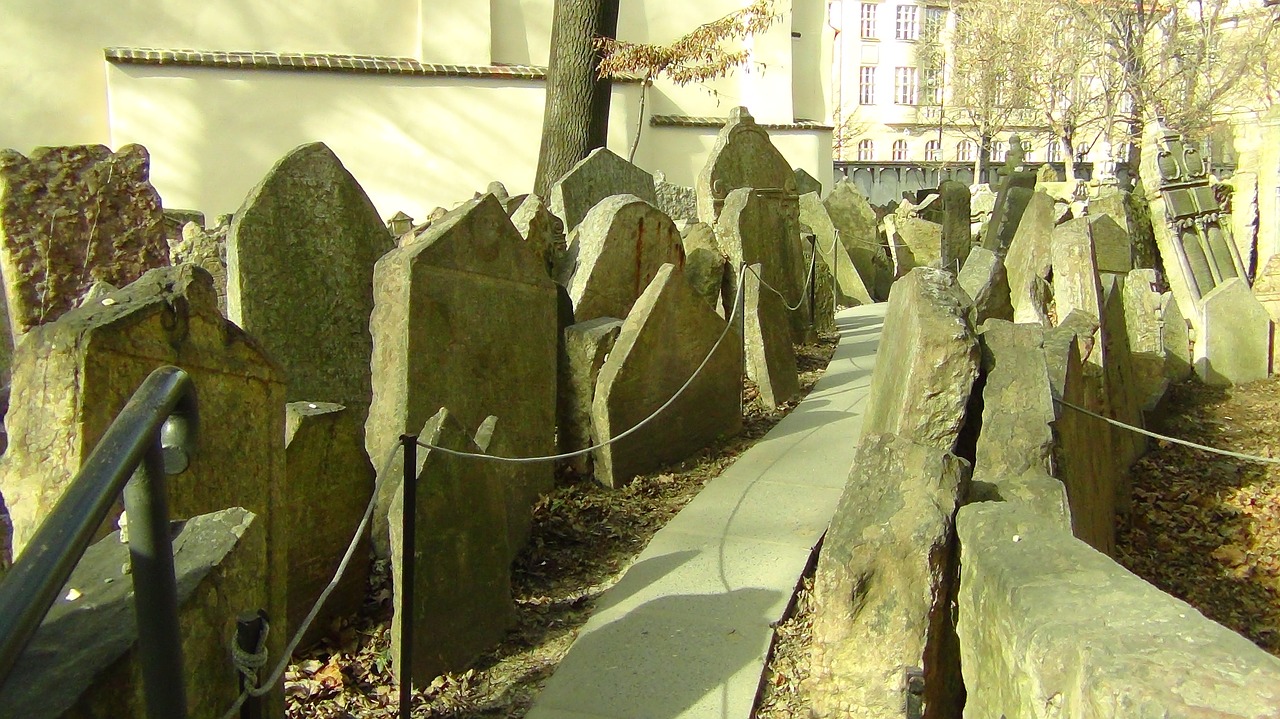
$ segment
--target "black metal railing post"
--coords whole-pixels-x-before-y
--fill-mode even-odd
[[[264,634],[267,629],[267,614],[262,610],[251,614],[243,614],[238,617],[235,639],[238,649],[248,655],[257,655],[262,651],[265,638]],[[240,719],[264,719],[264,705],[263,698],[249,694],[240,709]],[[240,691],[244,692],[255,687],[257,682],[252,682],[237,667],[236,672],[238,679]]]
[[[410,719],[411,704],[413,647],[413,621],[414,577],[416,545],[416,494],[417,436],[405,434],[400,437],[403,449],[402,505],[402,521],[401,586],[395,588],[401,598],[397,610],[400,614],[400,640],[399,719]]]

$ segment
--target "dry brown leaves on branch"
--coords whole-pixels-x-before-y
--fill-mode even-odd
[[[1267,651],[1280,657],[1280,465],[1246,462],[1159,441],[1133,468],[1133,507],[1128,519],[1120,522],[1117,533],[1117,557],[1122,564],[1160,588],[1192,604],[1205,615],[1248,638]],[[1271,380],[1227,389],[1208,388],[1193,381],[1172,387],[1154,431],[1211,446],[1264,457],[1280,457],[1280,381]]]
[[[513,565],[513,587],[518,623],[503,643],[464,672],[439,676],[429,686],[414,689],[414,718],[524,717],[544,682],[555,669],[604,590],[613,585],[656,532],[717,475],[794,408],[794,402],[770,412],[752,401],[756,390],[749,384],[743,394],[748,406],[742,431],[681,463],[639,478],[620,490],[608,490],[583,477],[561,476],[558,488],[536,503],[531,541]],[[363,613],[344,622],[331,642],[298,656],[286,675],[287,716],[293,719],[383,719],[398,716],[398,694],[390,670],[390,621],[392,596],[387,567],[378,565]],[[803,395],[808,393],[824,371],[838,340],[829,336],[818,343],[797,349]],[[786,668],[781,687],[797,672]]]

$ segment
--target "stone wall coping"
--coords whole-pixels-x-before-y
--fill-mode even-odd
[[[725,117],[705,117],[681,115],[654,115],[649,118],[651,126],[668,127],[710,127],[719,128],[724,126],[729,119]],[[767,130],[821,130],[830,131],[835,127],[811,120],[798,119],[792,123],[757,123],[758,126]]]
[[[517,65],[464,65],[429,63],[406,57],[298,52],[292,53],[124,47],[106,47],[104,51],[105,60],[114,64],[198,67],[220,69],[331,72],[432,77],[463,77],[541,81],[546,79],[547,69],[539,66]]]

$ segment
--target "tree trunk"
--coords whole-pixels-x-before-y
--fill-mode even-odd
[[[596,89],[595,70],[597,58],[592,46],[592,40],[600,23],[602,0],[556,0],[553,13],[550,56],[546,84],[546,98],[539,156],[533,192],[545,198],[552,185],[590,150],[591,121]]]
[[[1064,180],[1070,182],[1075,180],[1075,150],[1074,145],[1070,136],[1064,134],[1060,139],[1064,156],[1065,175]]]
[[[607,146],[609,115],[611,99],[612,82],[607,78],[596,79],[588,135],[588,143],[590,150]],[[599,23],[595,35],[599,37],[616,38],[616,34],[620,0],[600,0],[600,10]],[[593,76],[597,75],[598,57],[593,64]]]

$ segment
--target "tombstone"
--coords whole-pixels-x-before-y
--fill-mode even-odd
[[[75,307],[88,288],[99,279],[119,288],[139,278],[147,270],[166,265],[168,255],[160,197],[149,181],[149,155],[142,146],[130,144],[115,153],[100,145],[37,148],[28,158],[13,150],[0,151],[0,271],[4,275],[9,327],[15,340],[36,326],[55,319]]]
[[[677,267],[669,265],[662,267],[625,320],[619,336],[598,377],[592,411],[592,424],[595,440],[602,443],[634,427],[673,397],[709,356],[709,360],[682,395],[641,430],[595,452],[596,480],[608,487],[619,487],[636,476],[689,456],[721,436],[734,433],[741,427],[741,400],[742,348],[725,321],[695,296]]]
[[[1036,177],[1034,173],[1015,172],[1003,177],[981,245],[1004,257],[1034,192]]]
[[[891,261],[879,239],[879,222],[873,209],[854,183],[845,178],[836,183],[823,204],[837,232],[838,238],[843,245],[869,294],[877,301],[887,299],[889,289],[894,279]]]
[[[184,227],[189,223],[193,222],[201,227],[205,227],[206,217],[204,213],[196,210],[191,210],[168,208],[162,208],[165,239],[171,245],[181,238]]]
[[[1101,215],[1088,218],[1090,233],[1092,237],[1099,272],[1126,274],[1133,269],[1133,249],[1129,235],[1111,216]]]
[[[466,426],[478,426],[488,416],[497,414],[506,429],[495,438],[494,454],[525,457],[550,455],[554,452],[558,318],[556,287],[543,270],[535,252],[518,234],[495,197],[489,196],[466,203],[458,212],[437,223],[411,243],[387,253],[376,265],[374,274],[375,304],[371,324],[374,339],[373,400],[366,426],[366,448],[377,466],[402,434],[415,432],[444,405]],[[510,467],[508,519],[512,522],[510,547],[517,550],[528,535],[531,503],[553,483],[550,464],[528,464]],[[385,503],[378,512],[385,517]]]
[[[598,202],[569,235],[565,266],[573,270],[564,283],[572,300],[576,321],[583,321],[600,317],[625,317],[635,301],[663,264],[670,263],[683,267],[685,259],[680,235],[673,222],[652,204],[632,195],[613,195]]]
[[[1075,310],[1081,310],[1096,317],[1102,317],[1102,296],[1089,221],[1084,217],[1067,222],[1054,228],[1051,241],[1051,258],[1053,270],[1053,294],[1058,317],[1065,317]]]
[[[804,265],[798,214],[798,202],[788,207],[751,188],[742,188],[729,193],[715,226],[716,238],[722,252],[728,259],[729,266],[735,270],[745,264],[761,264],[763,281],[781,294],[788,308],[797,308],[787,313],[793,343],[802,343],[809,332],[807,293],[808,266]]]
[[[836,335],[838,331],[835,316],[836,312],[835,279],[831,269],[819,252],[813,259],[813,247],[807,244],[804,248],[806,259],[815,260],[813,283],[811,298],[812,329],[815,336],[808,341],[813,341],[823,336]]]
[[[1128,425],[1141,428],[1145,425],[1141,407],[1145,399],[1138,390],[1138,378],[1125,312],[1125,276],[1107,272],[1101,277],[1102,297],[1101,329],[1104,346],[1104,369],[1108,416]],[[1146,452],[1146,439],[1143,435],[1112,425],[1110,429],[1118,461],[1122,469],[1126,470]],[[1117,488],[1116,505],[1125,513],[1131,504],[1132,495],[1128,471],[1122,471],[1122,485]]]
[[[939,200],[935,201],[935,205],[939,211],[937,220],[942,226],[942,256],[943,266],[947,268],[960,266],[967,257],[972,246],[970,227],[970,193],[967,186],[955,180],[945,180],[939,187]]]
[[[178,238],[169,240],[169,257],[170,265],[189,263],[195,264],[206,270],[213,277],[218,298],[219,309],[225,315],[227,311],[227,288],[226,243],[230,223],[218,225],[210,230],[195,222],[188,222],[180,231]]]
[[[1155,270],[1137,269],[1129,272],[1123,285],[1124,312],[1126,329],[1134,372],[1134,386],[1132,390],[1142,409],[1149,411],[1154,409],[1169,385],[1179,374],[1177,364],[1189,370],[1187,331],[1185,320],[1165,316],[1171,306],[1176,313],[1176,302],[1172,302],[1171,293],[1156,291],[1157,275]]]
[[[1257,173],[1236,171],[1227,182],[1233,190],[1230,196],[1230,233],[1248,275],[1253,276],[1253,270],[1259,269],[1262,263],[1267,258],[1258,257],[1257,244],[1259,225],[1259,186]]]
[[[794,176],[797,194],[802,195],[810,193],[814,193],[820,196],[823,188],[821,182],[816,179],[803,168],[795,168],[794,172]]]
[[[996,254],[981,247],[973,247],[957,277],[957,282],[973,302],[973,312],[970,323],[975,327],[980,326],[989,319],[996,319],[1012,321],[1014,312],[1011,302],[1008,277],[1003,263]]]
[[[565,271],[564,264],[567,247],[567,243],[562,221],[548,209],[539,196],[530,193],[511,216],[512,224],[541,260],[550,278],[555,278]]]
[[[667,182],[662,172],[656,172],[655,177],[656,206],[675,222],[697,222],[697,200],[694,188]]]
[[[416,481],[416,522],[413,555],[414,575],[412,605],[406,606],[402,588],[405,539],[402,532],[403,494],[397,493],[390,506],[393,586],[397,589],[391,629],[392,670],[399,682],[410,680],[423,687],[445,672],[460,672],[501,641],[516,620],[511,594],[510,552],[506,543],[507,518],[502,474],[495,463],[448,455],[420,446]],[[427,444],[463,452],[480,452],[470,435],[447,409],[441,409],[423,426],[418,436]],[[400,676],[404,617],[412,618],[414,643],[410,677]]]
[[[1004,256],[1011,292],[1011,301],[1015,312],[1014,321],[1021,323],[1033,322],[1048,325],[1049,319],[1046,311],[1048,298],[1051,294],[1048,283],[1052,267],[1051,239],[1054,231],[1053,210],[1053,200],[1046,194],[1037,191],[1029,201],[1018,228],[1012,239]]]
[[[886,312],[881,342],[872,376],[862,432],[893,434],[917,443],[951,450],[964,419],[970,395],[978,375],[979,352],[977,340],[968,321],[969,301],[951,273],[935,268],[915,268],[893,286]]]
[[[1280,323],[1280,254],[1271,257],[1261,264],[1254,284],[1252,288],[1255,296],[1267,311],[1272,320],[1273,324]],[[1273,330],[1273,365],[1280,361],[1280,333]]]
[[[780,297],[761,285],[761,265],[748,265],[744,278],[744,341],[747,377],[756,383],[761,401],[766,408],[773,409],[795,398],[800,390],[796,358],[787,326],[787,310]]]
[[[720,301],[726,283],[733,283],[726,273],[727,263],[716,242],[714,229],[705,223],[695,222],[687,227],[682,233],[682,241],[685,259],[685,275],[695,293],[725,317],[725,312]]]
[[[1210,315],[1202,311],[1200,303],[1213,288],[1233,278],[1246,278],[1244,266],[1227,227],[1202,159],[1195,147],[1184,143],[1180,135],[1156,121],[1148,123],[1144,129],[1141,173],[1149,204],[1156,243],[1163,261],[1166,278],[1184,315],[1190,318],[1198,333],[1204,332],[1199,323]]]
[[[11,407],[5,421],[11,442],[0,463],[0,484],[14,524],[14,552],[20,553],[132,394],[153,370],[166,365],[180,365],[193,379],[200,417],[196,448],[186,472],[167,481],[169,510],[173,518],[187,518],[236,506],[252,511],[264,522],[264,541],[255,549],[267,570],[259,579],[268,588],[265,608],[272,617],[286,617],[288,516],[284,508],[284,379],[261,345],[219,313],[211,276],[192,264],[153,270],[98,303],[64,313],[58,320],[32,329],[14,353]],[[273,656],[280,657],[286,636],[280,632],[271,634],[267,644]]]
[[[605,360],[614,347],[622,327],[622,320],[607,316],[568,326],[564,331],[564,350],[561,357],[561,374],[558,393],[558,436],[560,453],[578,452],[592,445],[591,422],[592,403],[598,377]],[[582,455],[568,460],[568,465],[585,476],[591,469],[590,455]]]
[[[1266,379],[1269,371],[1271,317],[1250,290],[1244,279],[1236,277],[1218,284],[1201,299],[1200,333],[1195,346],[1194,366],[1197,376],[1206,384],[1217,386],[1235,385]]]
[[[982,391],[981,431],[977,439],[974,472],[992,478],[998,489],[1002,478],[1015,477],[1028,473],[1051,473],[1054,469],[1054,438],[1052,429],[1056,416],[1043,346],[1044,330],[1039,325],[1017,324],[1002,320],[989,320],[980,327],[983,372],[987,376]]]
[[[909,205],[904,204],[900,206],[893,219],[893,231],[885,233],[891,237],[890,247],[894,260],[896,276],[900,277],[913,268],[923,266],[947,269],[953,272],[957,271],[960,259],[955,259],[951,266],[944,265],[942,241],[943,225],[909,215],[902,210]]]
[[[698,207],[698,219],[709,224],[715,224],[730,193],[741,188],[752,188],[758,193],[784,204],[794,204],[798,196],[794,172],[786,160],[773,144],[764,128],[760,127],[744,106],[732,109],[724,126],[720,131],[706,163],[698,176],[696,188]]]
[[[810,228],[814,235],[819,253],[826,265],[833,271],[837,293],[836,301],[845,306],[855,306],[874,302],[846,247],[840,240],[839,233],[825,207],[819,199],[817,193],[810,192],[799,196],[800,223]]]
[[[411,232],[414,226],[414,219],[409,215],[403,211],[397,211],[387,222],[387,229],[394,238],[399,238],[407,233]]]
[[[1049,163],[1044,163],[1037,168],[1036,176],[1037,178],[1037,185],[1044,183],[1055,183],[1064,181],[1060,172]]]
[[[288,624],[284,632],[291,638],[333,576],[356,531],[374,492],[375,471],[364,449],[363,414],[333,403],[295,402],[286,406],[285,439],[286,468],[285,503],[289,527]],[[369,546],[367,533],[362,539],[340,581],[309,628],[302,644],[308,644],[323,636],[334,617],[353,616],[363,604],[369,572]]]
[[[597,148],[576,164],[552,186],[550,193],[550,208],[552,213],[561,219],[566,233],[571,232],[599,202],[612,195],[632,195],[653,205],[658,203],[653,176],[606,148]]]
[[[282,158],[250,193],[233,219],[227,241],[227,317],[255,336],[283,368],[288,381],[287,401],[337,401],[361,413],[371,397],[369,318],[373,308],[373,265],[394,244],[371,201],[334,153],[321,142],[299,146]]]

